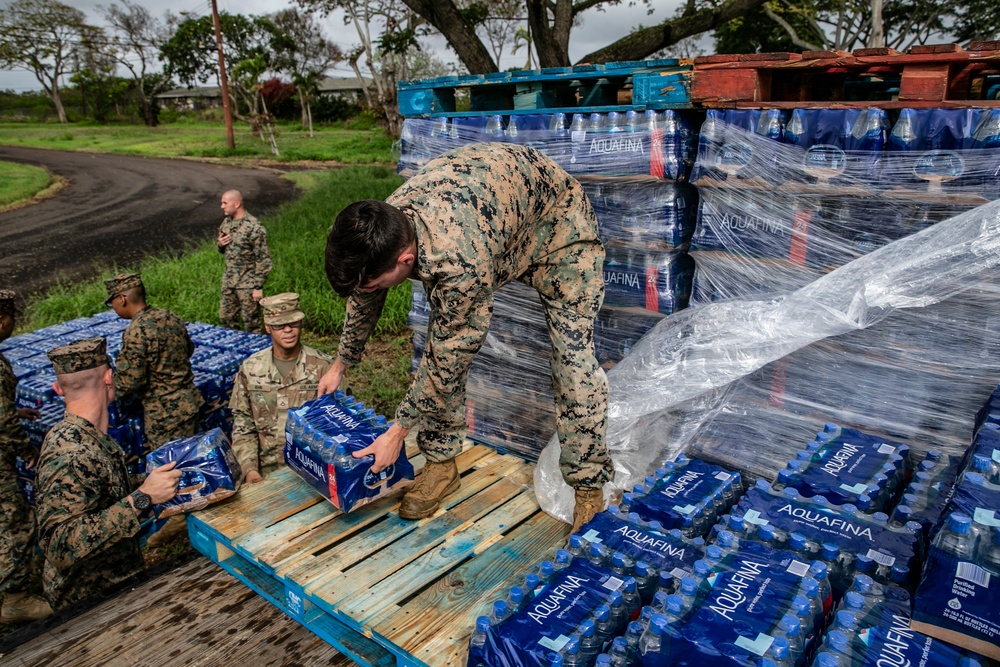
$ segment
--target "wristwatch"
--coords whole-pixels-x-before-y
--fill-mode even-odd
[[[152,506],[152,501],[150,496],[139,489],[137,489],[130,494],[135,509],[142,513],[147,512]]]

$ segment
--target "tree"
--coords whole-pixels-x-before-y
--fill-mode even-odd
[[[212,16],[186,17],[179,22],[173,34],[160,48],[160,57],[178,80],[187,85],[217,80],[218,64]],[[253,65],[244,68],[244,72],[265,71],[271,67],[276,50],[288,47],[284,43],[285,38],[270,20],[262,17],[250,17],[222,12],[219,17],[223,44],[223,53],[227,70],[232,72],[241,62],[250,61]],[[253,90],[239,87],[250,80],[244,77],[235,82],[231,94],[234,98],[233,111],[239,117],[241,111],[239,100],[244,102],[242,109],[249,113],[254,111],[249,101],[253,99]]]
[[[681,14],[651,27],[640,27],[606,46],[583,57],[579,62],[594,63],[644,59],[688,37],[717,28],[763,4],[766,0],[722,0],[699,4],[694,0],[689,0]],[[540,67],[570,66],[569,44],[572,28],[578,24],[585,12],[621,4],[621,0],[525,0],[527,22]],[[498,72],[498,65],[476,33],[475,17],[463,12],[453,0],[402,0],[405,4],[438,30],[471,73]],[[629,0],[630,5],[643,4],[651,12],[652,0]]]
[[[20,67],[31,71],[52,100],[61,123],[68,123],[60,95],[61,78],[70,71],[72,54],[88,40],[96,41],[97,29],[86,24],[84,13],[54,0],[16,0],[5,9],[0,11],[0,68]]]
[[[319,80],[332,65],[346,58],[340,48],[325,38],[319,23],[313,15],[295,8],[289,8],[273,14],[269,18],[276,27],[287,39],[282,41],[275,58],[275,69],[286,72],[295,86],[300,101],[302,126],[308,127],[311,137],[313,133],[311,110],[311,103]]]
[[[298,4],[309,11],[316,11],[325,15],[339,9],[344,11],[344,23],[355,27],[360,42],[347,54],[347,59],[363,89],[368,106],[383,112],[388,132],[398,135],[402,122],[397,100],[397,82],[426,75],[428,67],[434,63],[433,59],[420,57],[421,49],[418,38],[427,33],[426,22],[413,12],[393,0],[296,0]],[[373,90],[369,90],[367,78],[371,80]],[[362,66],[370,76],[364,77]]]
[[[93,36],[101,41],[88,40],[75,49],[72,55],[73,64],[71,69],[74,73],[69,79],[80,93],[85,114],[89,106],[89,111],[97,122],[105,122],[113,111],[120,111],[121,105],[130,87],[128,81],[116,76],[117,60],[113,47],[109,47],[102,30]]]
[[[121,0],[121,5],[99,6],[99,10],[111,29],[111,43],[115,60],[130,72],[136,83],[135,88],[144,122],[151,127],[158,125],[158,107],[156,95],[166,89],[171,83],[169,71],[158,72],[157,56],[161,47],[169,37],[169,27],[174,19],[168,12],[163,21],[154,18],[147,8],[126,0]]]

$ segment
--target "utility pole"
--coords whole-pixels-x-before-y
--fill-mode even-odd
[[[212,0],[212,9],[214,30],[215,34],[219,66],[219,74],[223,104],[224,117],[227,139],[227,144],[230,150],[235,149],[235,145],[230,103],[230,99],[223,52],[223,46],[220,20],[217,5],[217,0]]]

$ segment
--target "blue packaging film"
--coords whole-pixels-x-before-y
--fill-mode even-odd
[[[549,653],[561,650],[576,631],[580,623],[607,600],[609,594],[622,586],[623,581],[608,570],[581,559],[574,559],[559,575],[556,579],[536,592],[529,604],[496,627],[490,627],[486,632],[485,645],[470,647],[467,667],[547,667]]]
[[[336,507],[345,513],[408,486],[414,478],[414,469],[402,448],[397,461],[378,473],[372,473],[373,455],[355,459],[351,454],[372,444],[387,429],[384,417],[374,415],[374,410],[367,411],[355,399],[339,391],[334,394],[322,396],[290,411],[286,429],[286,442],[283,451],[286,464]]]
[[[645,561],[655,570],[671,572],[677,580],[692,571],[694,562],[704,557],[704,548],[696,545],[678,536],[648,529],[630,522],[605,511],[598,514],[580,529],[580,536],[590,544],[601,544],[611,552],[621,552],[633,559]]]
[[[154,508],[158,518],[164,518],[185,512],[197,510],[234,495],[240,488],[243,475],[227,437],[219,428],[208,432],[169,442],[146,455],[146,469],[150,472],[161,466],[173,461],[177,462],[176,468],[182,471],[177,494],[173,499]]]
[[[732,495],[724,502],[715,500],[734,479],[734,473],[722,467],[696,459],[691,459],[679,469],[669,472],[642,495],[638,495],[629,508],[629,512],[636,512],[645,521],[659,521],[665,530],[678,528],[693,536],[704,535],[712,525],[697,524],[706,515],[718,515],[720,507],[723,513],[734,501]]]
[[[638,251],[634,249],[609,246],[606,250],[606,259],[603,271],[605,286],[605,305],[609,307],[632,308],[668,315],[687,306],[694,269],[694,262],[686,252],[673,252],[655,253]]]
[[[805,150],[801,167],[805,173],[824,182],[836,183],[842,174],[846,179],[876,182],[879,178],[881,161],[888,128],[888,119],[885,111],[877,108],[855,109],[821,109],[795,109],[786,123],[782,139],[783,143],[797,146]]]

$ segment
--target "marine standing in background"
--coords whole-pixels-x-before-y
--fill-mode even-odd
[[[108,436],[108,406],[115,396],[115,386],[103,338],[96,337],[55,348],[48,353],[57,377],[56,392],[65,398],[66,416],[48,432],[43,443],[38,468],[37,505],[39,528],[39,544],[46,558],[43,580],[46,595],[54,608],[58,609],[87,598],[143,570],[144,563],[137,536],[141,519],[151,515],[152,505],[166,502],[175,496],[181,473],[172,462],[151,472],[138,488],[128,474],[121,447]]]
[[[31,562],[34,549],[36,530],[34,513],[18,486],[15,456],[34,465],[36,453],[21,425],[19,418],[38,419],[38,411],[29,409],[16,409],[15,401],[17,380],[7,359],[0,353],[0,593],[5,593],[0,613],[0,624],[17,623],[36,620],[51,614],[51,608],[44,600],[26,593],[31,577]],[[9,338],[14,329],[16,317],[20,315],[16,305],[16,293],[11,290],[0,290],[0,342]]]
[[[602,488],[614,472],[605,442],[608,384],[594,353],[594,322],[604,296],[603,267],[605,252],[598,234],[597,219],[580,183],[537,149],[509,144],[474,144],[448,152],[427,164],[383,202],[373,200],[351,203],[337,217],[326,242],[326,274],[334,290],[347,299],[346,316],[337,359],[319,385],[322,393],[335,390],[348,365],[358,363],[383,309],[388,289],[412,277],[422,281],[431,308],[425,351],[415,377],[387,432],[355,456],[374,453],[376,472],[394,462],[410,429],[418,426],[417,443],[428,464],[401,501],[401,518],[416,519],[434,514],[442,498],[460,488],[456,459],[467,432],[465,417],[466,383],[471,364],[489,332],[495,291],[515,279],[535,289],[541,298],[552,348],[550,362],[562,477],[575,491],[574,526],[576,530],[604,507]]]
[[[194,435],[197,430],[202,397],[195,385],[190,360],[194,347],[183,320],[171,311],[147,305],[145,289],[139,274],[126,273],[105,281],[107,302],[121,318],[133,320],[123,333],[114,380],[116,392],[121,395],[135,393],[142,403],[147,444],[150,450],[177,439]]]
[[[242,320],[244,330],[254,333],[261,332],[259,302],[263,295],[263,285],[273,266],[267,243],[266,231],[256,218],[245,210],[242,193],[237,190],[229,190],[222,195],[221,208],[226,217],[220,226],[217,242],[218,250],[225,255],[225,268],[222,282],[220,308],[220,320],[223,327],[238,329]]]
[[[316,396],[319,381],[333,361],[328,355],[301,344],[300,335],[305,316],[299,308],[299,294],[284,293],[261,299],[265,331],[271,336],[273,346],[256,353],[244,360],[234,383],[230,403],[233,416],[232,445],[247,482],[254,483],[283,464],[284,431],[288,410],[299,406]]]

